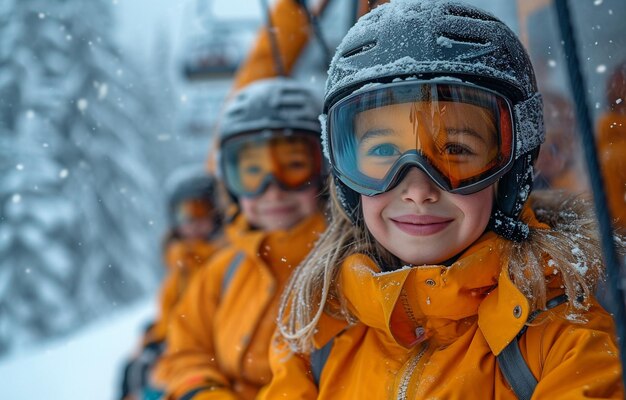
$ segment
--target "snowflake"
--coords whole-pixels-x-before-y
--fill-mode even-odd
[[[86,99],[82,98],[77,101],[77,108],[82,112],[83,112],[87,109],[88,105],[88,101]]]

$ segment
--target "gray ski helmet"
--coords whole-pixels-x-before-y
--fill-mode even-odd
[[[218,203],[217,184],[216,179],[201,167],[193,165],[179,168],[170,175],[165,184],[165,190],[168,196],[168,202],[167,207],[169,224],[173,227],[176,223],[176,215],[177,207],[184,201],[194,199],[202,199],[212,204],[217,211],[219,207]],[[216,230],[219,229],[220,220],[217,212],[216,215]]]
[[[219,135],[219,147],[217,163],[217,176],[223,180],[225,176],[221,151],[225,142],[240,135],[271,130],[294,130],[311,133],[320,141],[321,126],[319,120],[322,107],[322,99],[310,86],[291,78],[283,77],[258,80],[246,86],[236,93],[225,108],[220,122]],[[322,165],[322,183],[327,175],[328,166]],[[228,189],[232,201],[237,201],[237,197]]]
[[[321,129],[318,117],[321,112],[321,100],[311,88],[302,83],[290,78],[278,77],[254,82],[238,91],[226,107],[220,122],[220,145],[226,140],[239,134],[270,129],[289,129],[307,131],[320,134]]]
[[[338,48],[329,68],[324,106],[322,141],[325,147],[325,156],[329,157],[328,125],[325,116],[333,104],[364,86],[385,84],[400,79],[461,81],[494,90],[508,98],[514,108],[515,161],[512,167],[498,182],[498,190],[490,224],[490,228],[505,238],[516,241],[524,240],[528,235],[528,227],[518,220],[521,210],[532,188],[532,166],[545,136],[543,122],[541,97],[538,92],[534,72],[528,56],[520,41],[505,24],[490,14],[465,3],[435,0],[393,1],[378,7],[361,18],[349,31]],[[335,176],[338,195],[347,214],[353,219],[359,204],[359,195],[347,187]]]

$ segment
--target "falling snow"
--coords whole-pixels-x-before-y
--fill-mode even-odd
[[[77,101],[77,108],[82,112],[83,112],[87,109],[88,105],[88,101],[86,99],[82,98]]]

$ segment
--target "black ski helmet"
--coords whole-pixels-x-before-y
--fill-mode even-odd
[[[534,72],[528,56],[518,38],[503,22],[490,14],[468,4],[450,1],[432,0],[393,1],[378,7],[361,18],[349,31],[338,48],[329,68],[322,120],[322,140],[328,157],[328,126],[325,116],[333,104],[364,86],[379,85],[406,79],[462,81],[497,91],[509,99],[514,109],[515,161],[509,171],[498,181],[496,199],[490,222],[490,228],[505,238],[516,241],[524,240],[528,235],[528,226],[519,220],[520,212],[532,189],[533,172],[532,167],[545,136],[543,122],[541,97],[538,92]],[[347,215],[354,219],[359,203],[359,195],[346,186],[335,176],[338,196]]]
[[[224,175],[223,157],[220,152],[225,142],[237,136],[254,132],[261,133],[266,130],[289,130],[309,132],[320,140],[321,128],[319,118],[322,103],[321,98],[310,86],[293,78],[283,77],[277,77],[260,80],[252,83],[239,90],[226,106],[220,121],[217,164],[217,176],[223,179]],[[228,189],[231,199],[236,202],[238,198]],[[327,177],[327,169],[323,165],[322,175]]]

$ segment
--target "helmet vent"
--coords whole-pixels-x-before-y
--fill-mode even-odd
[[[233,110],[228,113],[231,117],[237,117],[241,115],[246,111],[240,108],[236,108],[238,109]]]
[[[302,90],[299,89],[285,88],[281,90],[281,95],[286,97],[295,96],[301,96],[302,94]]]
[[[340,56],[343,58],[347,58],[367,51],[370,50],[376,46],[376,41],[371,41],[364,44],[360,45],[345,52]]]
[[[296,104],[290,104],[284,103],[280,105],[280,109],[283,111],[288,112],[293,112],[298,111],[302,108],[300,105]]]
[[[474,36],[466,36],[452,32],[447,32],[441,35],[441,37],[448,39],[453,42],[473,44],[475,45],[486,46],[491,44],[491,42],[485,38],[478,37]]]
[[[447,10],[449,15],[472,19],[494,22],[500,22],[499,20],[492,16],[486,13],[481,12],[475,9],[469,9],[465,6],[461,7],[454,5],[449,5]]]

